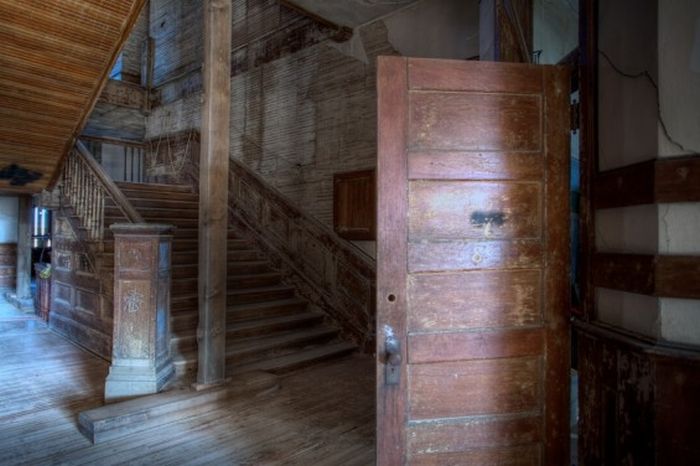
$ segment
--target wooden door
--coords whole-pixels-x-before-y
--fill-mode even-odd
[[[566,68],[516,64],[415,59],[384,57],[378,62],[379,130],[378,178],[377,455],[378,465],[543,464],[561,466],[569,462],[568,383],[569,351],[568,320],[569,162],[568,73]]]

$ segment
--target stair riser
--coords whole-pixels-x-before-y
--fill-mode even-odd
[[[322,316],[314,316],[304,319],[300,319],[290,322],[272,323],[265,325],[257,326],[253,328],[237,329],[229,329],[227,332],[227,342],[230,338],[231,342],[236,339],[267,335],[276,332],[290,331],[299,328],[320,324],[322,321]]]
[[[349,355],[354,352],[354,349],[346,349],[348,350],[339,351],[335,353],[321,356],[311,359],[294,364],[289,364],[282,367],[270,370],[268,371],[276,375],[283,374],[302,369],[325,361],[336,359]],[[227,367],[226,371],[230,373],[236,373],[235,364],[232,368]]]
[[[229,290],[242,290],[259,287],[274,286],[281,283],[281,279],[279,275],[275,276],[263,276],[259,277],[252,276],[242,279],[233,277],[228,279],[227,286]],[[187,277],[173,279],[172,290],[172,296],[182,296],[198,292],[198,285],[196,277]]]
[[[229,276],[227,283],[229,289],[238,290],[242,289],[277,285],[281,283],[281,276],[277,274],[273,275],[263,275],[256,277],[253,273],[249,276],[244,277],[238,276]]]
[[[233,323],[246,321],[256,319],[262,319],[286,316],[305,311],[308,304],[302,301],[256,309],[244,309],[228,310],[226,319],[227,323]],[[197,312],[183,312],[175,313],[171,320],[171,328],[173,332],[178,332],[195,331],[198,323],[198,316]]]
[[[292,322],[272,323],[265,325],[261,325],[254,328],[242,329],[233,329],[227,330],[226,337],[226,341],[234,341],[237,339],[252,337],[262,337],[277,332],[284,332],[308,326],[316,325],[322,322],[322,316],[316,316],[305,319],[300,319]],[[173,338],[171,341],[171,350],[174,355],[182,355],[196,349],[196,338],[192,335],[185,338],[183,333],[182,338]]]
[[[285,304],[256,309],[229,309],[227,313],[227,322],[231,323],[244,321],[254,319],[259,319],[277,317],[288,315],[304,311],[308,305],[306,302],[295,302],[293,303]]]
[[[257,264],[240,263],[239,260],[235,262],[229,262],[227,268],[227,273],[230,275],[251,274],[256,273],[263,273],[268,272],[272,270],[268,263],[264,262]]]
[[[273,357],[281,352],[287,352],[303,348],[312,345],[316,345],[325,343],[337,336],[337,332],[328,332],[330,333],[305,338],[272,346],[267,349],[260,351],[252,350],[248,352],[239,352],[226,358],[227,365],[232,365],[248,363]]]
[[[262,302],[266,301],[287,299],[293,297],[294,293],[293,289],[282,289],[278,290],[260,292],[250,291],[252,292],[241,291],[228,295],[227,304],[229,305],[233,305]]]
[[[175,219],[171,218],[172,219],[159,219],[155,221],[151,221],[145,220],[149,223],[162,223],[174,226],[178,228],[197,228],[198,222],[196,219],[192,219],[184,218]],[[115,217],[109,217],[105,216],[104,220],[106,228],[115,223],[122,223],[124,219],[120,219]]]
[[[184,296],[198,293],[198,285],[197,280],[187,279],[185,280],[179,279],[172,281],[171,289],[173,297],[178,296]]]
[[[143,209],[157,208],[178,209],[182,208],[187,209],[193,209],[197,210],[199,206],[198,200],[195,196],[190,200],[171,200],[170,198],[166,199],[149,199],[141,197],[135,198],[129,198],[129,199],[133,206],[138,210]],[[106,207],[117,207],[111,200],[107,200],[105,206]]]
[[[137,209],[144,219],[154,221],[163,222],[163,219],[179,219],[183,218],[192,219],[198,219],[198,212],[197,208],[185,207],[184,206],[176,209],[139,208],[134,206]],[[121,215],[121,211],[116,207],[105,207],[104,213],[105,217],[117,217]],[[169,223],[167,220],[163,223]]]
[[[189,296],[191,297],[181,298],[173,297],[171,303],[171,313],[175,314],[182,311],[187,311],[196,310],[198,306],[198,300],[197,296]]]
[[[253,250],[232,250],[234,251],[229,250],[227,257],[228,261],[253,261],[260,260],[260,255],[257,251]]]

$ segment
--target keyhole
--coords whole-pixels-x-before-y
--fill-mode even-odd
[[[390,302],[395,302],[396,300],[396,296],[394,294],[390,294],[387,296],[387,300]]]

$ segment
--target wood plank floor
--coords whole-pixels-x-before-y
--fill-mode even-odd
[[[373,360],[365,356],[354,356],[294,373],[281,380],[281,390],[248,399],[234,399],[223,402],[213,410],[189,416],[151,430],[93,446],[77,431],[76,420],[80,411],[101,405],[104,379],[109,368],[106,362],[74,346],[58,336],[40,327],[23,331],[0,332],[0,465],[84,464],[109,465],[121,464],[142,465],[368,465],[374,464],[374,387]]]

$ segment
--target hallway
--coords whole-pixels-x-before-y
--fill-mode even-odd
[[[211,406],[209,410],[150,430],[93,446],[76,428],[78,412],[102,405],[102,393],[108,366],[106,362],[74,346],[41,325],[8,325],[8,321],[23,318],[3,305],[0,311],[0,465],[83,464],[127,464],[170,465],[193,464],[270,465],[368,465],[374,462],[374,383],[373,360],[365,356],[353,356],[291,374],[281,379],[281,389],[261,395],[252,400],[234,398]]]

